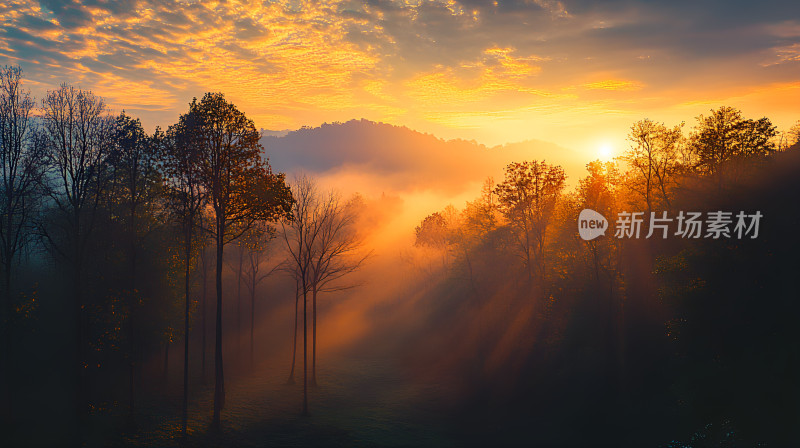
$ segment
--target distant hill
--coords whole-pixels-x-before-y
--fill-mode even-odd
[[[261,129],[260,131],[263,137],[264,136],[282,137],[288,134],[292,130],[283,130],[277,131],[265,129]]]
[[[489,148],[474,141],[458,140],[445,140],[407,128],[362,119],[324,125],[314,128],[306,127],[280,135],[275,133],[263,135],[261,142],[275,170],[291,173],[301,171],[326,175],[347,174],[373,177],[382,189],[408,190],[428,189],[452,192],[463,191],[466,185],[481,182],[490,175],[498,179],[509,162],[536,159],[562,165],[570,177],[584,176],[583,167],[588,160],[581,160],[575,153],[552,143],[532,140]]]

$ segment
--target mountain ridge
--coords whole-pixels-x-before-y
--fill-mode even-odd
[[[261,137],[261,143],[274,169],[288,173],[305,172],[324,174],[346,171],[379,176],[401,190],[403,185],[431,183],[434,188],[458,188],[466,183],[479,182],[489,176],[498,177],[509,162],[535,159],[561,165],[573,179],[584,174],[580,171],[589,160],[583,160],[575,153],[554,143],[533,139],[489,147],[474,140],[456,139],[448,140],[402,126],[362,119],[343,122],[325,123],[317,127],[305,126],[278,136],[275,130]]]

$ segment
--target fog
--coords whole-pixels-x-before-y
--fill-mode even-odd
[[[265,136],[260,139],[272,170],[254,170],[256,198],[286,198],[268,218],[232,220],[216,282],[214,206],[199,207],[200,224],[183,225],[167,213],[176,195],[149,201],[141,218],[118,206],[125,198],[115,190],[97,204],[80,271],[58,248],[73,237],[61,210],[44,207],[37,230],[56,239],[32,238],[20,260],[10,321],[13,326],[9,396],[17,416],[8,418],[9,439],[20,444],[57,445],[65,433],[80,446],[409,446],[508,446],[529,445],[694,446],[697,439],[711,440],[719,446],[767,442],[779,446],[794,439],[797,346],[796,249],[798,147],[776,147],[773,130],[721,108],[760,147],[715,164],[703,142],[645,120],[637,124],[659,139],[657,177],[646,178],[635,166],[648,160],[633,145],[624,162],[579,160],[567,150],[536,141],[493,148],[462,141],[444,141],[403,128],[361,121]],[[759,234],[741,238],[733,229],[721,238],[623,238],[609,232],[591,241],[580,238],[575,224],[582,209],[592,209],[614,223],[625,210],[663,212],[673,217],[684,211],[765,217]],[[247,283],[250,275],[259,280],[252,297]],[[130,231],[126,215],[141,219]],[[53,426],[49,433],[38,431],[43,422]],[[79,310],[69,298],[84,297]],[[697,133],[713,129],[700,121]]]

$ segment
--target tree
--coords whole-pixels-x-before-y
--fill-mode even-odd
[[[307,327],[307,296],[309,291],[312,257],[312,250],[319,232],[313,224],[313,219],[317,205],[315,201],[317,188],[313,180],[302,174],[296,178],[291,187],[294,200],[292,205],[290,219],[285,219],[281,221],[282,230],[281,234],[290,257],[286,262],[284,269],[292,274],[297,284],[295,307],[295,348],[293,352],[292,370],[288,381],[293,384],[294,366],[296,355],[297,316],[298,300],[302,294],[303,301],[303,416],[308,414],[308,374],[307,363],[308,359]]]
[[[420,225],[415,228],[415,246],[428,246],[443,250],[448,245],[448,224],[442,214],[438,212],[435,212],[424,218]]]
[[[579,181],[578,194],[584,208],[590,208],[600,213],[605,216],[613,216],[615,211],[617,191],[620,178],[620,174],[616,164],[612,162],[602,162],[598,160],[586,164],[588,175]]]
[[[289,214],[292,202],[291,192],[285,183],[283,174],[273,174],[268,162],[261,159],[260,133],[256,129],[254,123],[219,93],[207,93],[199,103],[195,98],[190,105],[189,113],[197,123],[195,138],[199,139],[201,160],[199,173],[202,187],[208,192],[208,198],[214,213],[214,222],[211,229],[216,247],[216,297],[215,376],[214,410],[212,427],[218,430],[225,399],[222,342],[222,279],[223,253],[225,245],[237,239],[258,222],[274,221]]]
[[[317,297],[319,293],[340,291],[351,288],[355,285],[338,285],[338,280],[358,270],[370,254],[359,256],[355,254],[360,249],[362,241],[360,235],[356,232],[355,225],[360,198],[357,196],[352,200],[344,204],[336,192],[330,191],[325,195],[315,199],[316,205],[312,223],[316,237],[311,249],[310,284],[312,295],[312,371],[311,384],[316,387],[316,359]]]
[[[292,357],[290,373],[286,383],[290,385],[295,384],[295,378],[294,380],[296,362],[297,342],[299,307],[299,300],[301,292],[301,279],[295,275],[296,271],[290,268],[283,269],[293,275],[295,282],[295,304],[294,308],[295,312],[294,317],[293,343],[292,348]]]
[[[162,161],[167,190],[168,205],[174,220],[179,224],[183,241],[184,279],[184,373],[183,377],[184,387],[182,414],[182,434],[186,434],[188,418],[188,379],[189,357],[189,319],[191,302],[190,295],[190,276],[193,254],[199,241],[197,229],[202,211],[207,199],[207,191],[201,183],[201,149],[202,142],[199,138],[200,124],[199,118],[191,113],[181,115],[177,124],[170,127],[161,140],[163,154]]]
[[[206,356],[207,346],[206,342],[207,330],[207,293],[209,260],[209,256],[207,248],[207,242],[205,242],[200,252],[200,259],[199,263],[201,287],[201,360],[201,367],[202,371],[201,376],[204,385],[206,382]],[[205,217],[201,213],[200,220],[200,225],[202,229]]]
[[[420,248],[430,248],[441,255],[441,263],[442,267],[446,267],[448,262],[448,258],[451,241],[451,233],[450,224],[445,217],[442,212],[434,212],[424,218],[420,224],[415,227],[415,237],[414,246]]]
[[[79,438],[83,419],[86,412],[83,379],[84,346],[86,318],[83,308],[83,273],[85,251],[94,223],[97,209],[107,181],[105,163],[113,141],[115,121],[107,114],[104,101],[90,92],[82,90],[64,84],[56,90],[49,91],[42,102],[42,115],[44,134],[44,157],[50,173],[43,185],[55,209],[50,225],[43,228],[42,234],[51,250],[71,263],[73,280],[73,317],[75,325],[75,347],[76,417],[80,420],[76,428]]]
[[[154,204],[161,193],[161,184],[158,170],[159,148],[156,142],[159,132],[152,139],[146,134],[139,119],[134,119],[123,112],[116,118],[114,139],[106,161],[110,179],[108,206],[116,220],[121,222],[124,234],[128,267],[128,293],[124,295],[128,300],[129,315],[127,324],[129,373],[130,377],[129,400],[130,422],[134,423],[135,402],[134,397],[134,372],[138,351],[141,345],[137,339],[139,305],[142,301],[142,294],[139,287],[137,263],[143,240],[158,221],[157,217],[160,211]]]
[[[237,347],[237,356],[241,356],[242,324],[242,285],[244,282],[244,265],[247,249],[243,240],[247,232],[234,244],[234,249],[233,259],[225,262],[231,270],[236,276],[236,295]]]
[[[513,230],[524,263],[530,280],[534,275],[534,270],[538,269],[540,277],[544,278],[544,253],[547,227],[559,196],[564,186],[566,177],[562,168],[537,161],[514,162],[507,166],[504,180],[494,189],[498,199],[498,207]]]
[[[786,145],[787,149],[788,148],[792,147],[800,143],[800,120],[796,121],[789,130],[787,135],[788,139]]]
[[[424,218],[420,225],[415,227],[415,247],[423,247],[432,249],[441,255],[441,263],[442,267],[447,267],[450,260],[450,256],[453,248],[458,239],[458,235],[461,230],[459,213],[452,205],[448,205],[445,209],[439,212],[435,212]]]
[[[697,118],[698,123],[691,138],[691,145],[697,159],[697,168],[700,173],[716,177],[720,190],[724,183],[725,169],[741,160],[767,156],[776,150],[774,138],[777,134],[776,128],[767,117],[756,120],[742,118],[740,110],[730,107],[724,106],[712,111],[708,118],[701,115]]]
[[[12,298],[12,272],[20,253],[29,241],[33,228],[32,217],[39,208],[40,184],[43,169],[41,140],[35,131],[31,117],[35,104],[28,91],[22,88],[22,71],[20,67],[7,66],[0,68],[0,217],[0,260],[4,268],[3,287],[4,310],[0,316],[0,322],[4,322],[3,351],[0,355],[6,370],[4,393],[9,412],[11,405],[11,392],[12,382],[10,378],[12,341],[12,318],[14,306]]]
[[[581,209],[589,208],[607,217],[617,216],[618,208],[618,199],[620,174],[615,163],[611,162],[602,162],[598,160],[587,164],[588,175],[579,182],[577,194]],[[596,296],[602,299],[607,291],[608,299],[605,303],[606,307],[600,310],[608,315],[608,319],[597,319],[608,324],[613,317],[613,294],[619,273],[618,256],[620,239],[611,237],[608,228],[605,237],[582,242],[588,259],[588,263],[594,276]],[[609,287],[604,287],[603,280],[607,278]]]
[[[775,144],[777,151],[784,151],[791,148],[800,143],[800,120],[798,120],[786,131],[781,132],[777,134],[776,138],[777,142]]]
[[[240,243],[240,247],[246,254],[247,263],[243,272],[243,279],[250,296],[250,367],[253,368],[254,356],[254,328],[256,287],[272,274],[276,268],[273,268],[265,272],[262,265],[270,255],[270,244],[276,237],[276,228],[266,223],[260,223],[260,225],[255,226],[242,236]]]
[[[629,188],[640,195],[645,201],[648,218],[656,205],[656,196],[660,196],[660,203],[667,207],[670,206],[671,191],[675,184],[675,178],[681,168],[680,159],[680,146],[683,138],[681,131],[682,124],[669,129],[662,123],[658,123],[646,119],[635,123],[631,128],[628,139],[632,144],[622,157],[632,169]]]
[[[481,195],[473,201],[468,201],[464,209],[461,213],[461,225],[452,231],[454,240],[464,259],[468,275],[473,292],[477,292],[476,261],[485,261],[485,256],[474,257],[473,252],[487,248],[494,250],[494,245],[487,236],[498,227],[499,219],[493,180],[490,176],[485,180],[481,190]]]
[[[150,230],[142,225],[144,217],[157,217],[161,211],[156,207],[156,199],[160,197],[162,184],[159,171],[159,161],[161,160],[160,143],[164,135],[157,129],[152,139],[146,134],[139,119],[132,118],[123,111],[116,119],[114,143],[106,161],[111,173],[111,184],[109,189],[112,196],[112,206],[121,210],[114,214],[120,217],[129,240],[128,261],[130,266],[129,277],[131,291],[137,289],[137,256],[142,237]]]
[[[495,229],[498,223],[496,196],[494,190],[494,180],[490,177],[485,180],[481,190],[481,196],[474,201],[467,203],[464,212],[464,224],[468,228],[470,233],[479,238],[484,236]]]

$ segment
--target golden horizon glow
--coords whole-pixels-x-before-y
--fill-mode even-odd
[[[613,159],[615,155],[614,149],[610,143],[601,143],[597,149],[597,156],[600,160],[605,161],[609,161]]]

